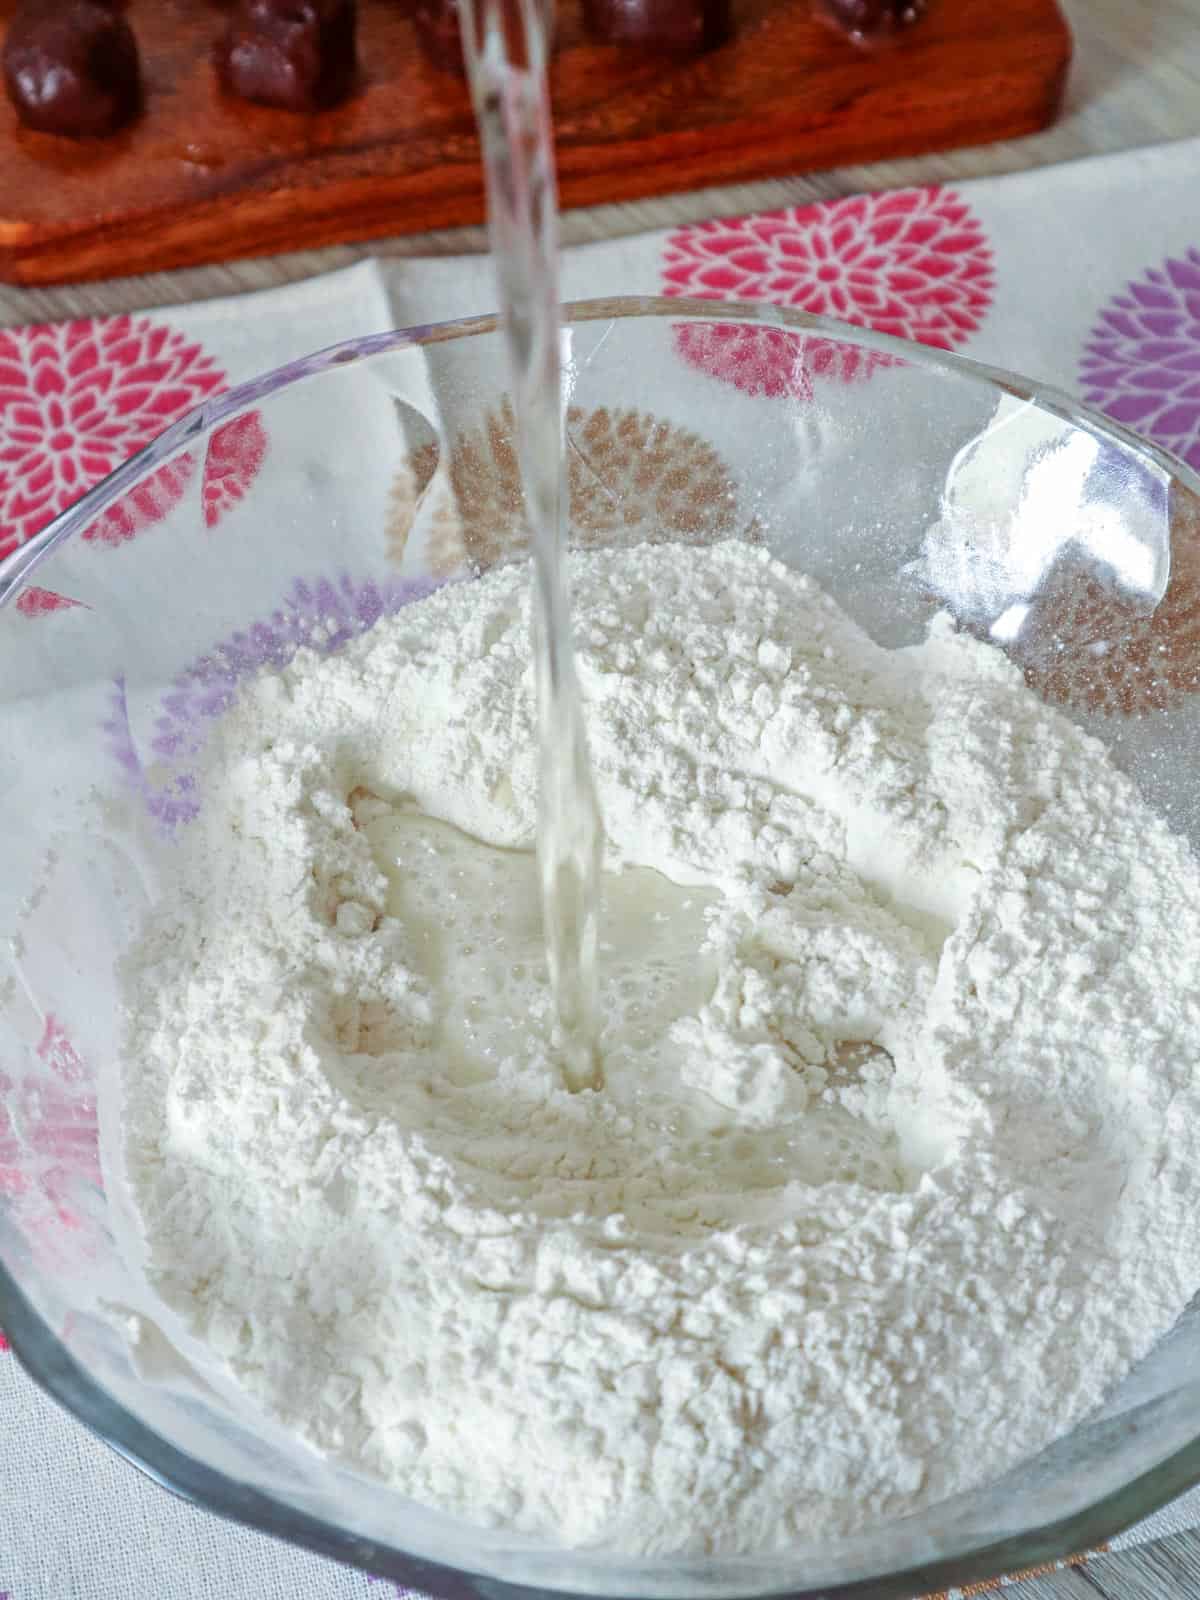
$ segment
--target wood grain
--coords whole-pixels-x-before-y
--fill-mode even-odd
[[[221,93],[210,60],[220,14],[192,0],[135,1],[131,12],[144,56],[148,107],[139,122],[110,140],[74,141],[21,129],[9,107],[0,122],[0,275],[29,285],[116,275],[479,221],[483,203],[477,143],[465,84],[423,58],[407,8],[393,0],[363,0],[361,15],[362,86],[345,105],[309,117],[248,105]],[[865,55],[811,17],[809,0],[735,0],[735,38],[714,52],[684,60],[587,40],[576,0],[561,6],[553,78],[561,191],[566,206],[599,204],[724,181],[1011,137],[1046,125],[1059,103],[1070,53],[1070,34],[1053,0],[946,0],[892,48]]]

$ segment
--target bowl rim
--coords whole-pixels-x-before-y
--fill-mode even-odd
[[[404,1582],[451,1600],[542,1595],[558,1600],[600,1600],[597,1588],[531,1589],[471,1568],[451,1567],[347,1531],[197,1461],[135,1417],[70,1354],[0,1260],[0,1323],[21,1366],[42,1390],[148,1478],[199,1508],[377,1576]],[[1078,1557],[1200,1482],[1200,1435],[1139,1475],[1073,1513],[1001,1538],[977,1537],[951,1556],[816,1588],[723,1585],[722,1594],[802,1600],[906,1600],[938,1590]],[[1178,457],[1055,387],[945,351],[797,310],[768,304],[663,296],[614,296],[566,303],[562,311],[567,324],[652,318],[677,321],[746,323],[854,346],[949,377],[966,378],[1037,407],[1149,462],[1200,501],[1200,476]],[[18,595],[44,560],[162,462],[256,402],[329,371],[410,349],[498,332],[502,319],[493,313],[392,330],[329,345],[202,402],[100,481],[0,564],[0,610]],[[786,1550],[770,1557],[786,1564]]]
[[[715,301],[683,296],[610,296],[563,303],[564,323],[650,318],[755,323],[769,330],[801,333],[879,354],[897,362],[954,378],[967,378],[1038,407],[1084,431],[1143,458],[1200,499],[1200,474],[1175,454],[1056,387],[952,352],[788,307],[739,300]],[[501,314],[488,313],[377,333],[323,347],[203,401],[107,475],[0,563],[0,608],[53,550],[72,536],[136,484],[147,470],[168,459],[192,440],[222,424],[252,404],[328,371],[408,349],[463,340],[500,330]]]
[[[39,1388],[142,1475],[186,1503],[229,1522],[290,1543],[375,1577],[391,1580],[449,1600],[604,1600],[603,1591],[592,1588],[563,1589],[518,1585],[473,1568],[449,1566],[348,1531],[288,1505],[193,1458],[132,1415],[67,1350],[0,1261],[0,1304],[12,1353]],[[946,1590],[1004,1576],[1015,1577],[1087,1558],[1108,1540],[1200,1481],[1200,1439],[1195,1439],[1152,1468],[1078,1512],[999,1539],[984,1540],[957,1554],[883,1573],[816,1588],[729,1587],[721,1593],[744,1600],[940,1600]],[[1147,1494],[1145,1503],[1132,1504],[1139,1490]],[[786,1550],[770,1559],[785,1561]]]

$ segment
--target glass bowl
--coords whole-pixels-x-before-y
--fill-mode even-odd
[[[441,580],[472,575],[525,549],[502,345],[492,317],[385,334],[327,350],[205,402],[0,566],[0,782],[7,836],[0,905],[12,955],[0,977],[0,1322],[26,1369],[68,1409],[161,1483],[207,1508],[362,1568],[447,1597],[563,1593],[612,1596],[913,1595],[1088,1549],[1200,1479],[1200,1328],[1190,1312],[1093,1417],[998,1482],[856,1536],[757,1557],[643,1559],[556,1548],[440,1515],[320,1458],[267,1423],[242,1396],[200,1381],[168,1342],[125,1337],[146,1293],[122,1254],[123,1196],[105,1190],[95,1106],[116,1059],[114,966],[148,894],[149,842],[187,825],[195,751],[246,675],[312,641],[330,650]],[[882,644],[915,642],[940,607],[1017,659],[1034,689],[1098,734],[1170,823],[1200,846],[1199,482],[1184,465],[1053,391],[925,349],[776,308],[628,298],[570,307],[564,341],[573,541],[586,546],[752,539],[813,575]]]

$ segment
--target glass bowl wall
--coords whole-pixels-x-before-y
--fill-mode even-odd
[[[610,1596],[911,1595],[1072,1553],[1098,1541],[1200,1478],[1200,1325],[1189,1315],[1096,1416],[1000,1482],[838,1544],[815,1542],[777,1555],[696,1561],[557,1550],[443,1517],[322,1460],[272,1427],[235,1391],[197,1381],[183,1352],[150,1337],[131,1348],[121,1318],[148,1303],[118,1244],[129,1219],[104,1183],[95,1104],[117,1060],[114,963],[135,925],[172,832],[187,826],[195,751],[245,675],[311,641],[331,649],[438,582],[470,578],[525,549],[501,336],[490,318],[383,335],[324,352],[205,403],[0,566],[0,795],[6,827],[0,926],[15,938],[0,980],[0,1320],[25,1366],[67,1407],[155,1477],[200,1504],[362,1567],[447,1596],[563,1592]],[[571,307],[564,339],[572,542],[587,546],[750,539],[811,574],[882,644],[915,642],[940,607],[1014,656],[1034,688],[1103,738],[1155,806],[1200,847],[1200,581],[1196,479],[1180,464],[1053,392],[935,353],[773,308],[626,299]]]

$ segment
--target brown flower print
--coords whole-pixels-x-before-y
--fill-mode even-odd
[[[1149,615],[1140,614],[1125,597],[1104,587],[1096,578],[1064,563],[1050,574],[1015,645],[1008,651],[1022,668],[1029,683],[1045,700],[1071,708],[1127,717],[1163,710],[1200,691],[1200,501],[1176,484],[1171,505],[1172,563],[1168,587],[1158,607]]]
[[[690,430],[633,410],[571,407],[567,417],[567,463],[573,545],[584,548],[672,541],[708,544],[735,533],[736,492],[732,476],[715,448]],[[423,446],[404,460],[393,485],[388,541],[393,560],[403,559],[419,506],[427,512],[423,564],[439,575],[483,570],[528,550],[512,408],[507,400],[475,427],[457,435],[441,473],[435,445]]]
[[[394,475],[389,495],[389,506],[386,525],[386,537],[389,556],[397,566],[402,561],[418,506],[429,487],[438,463],[438,450],[436,444],[430,443],[419,446],[404,457]]]

